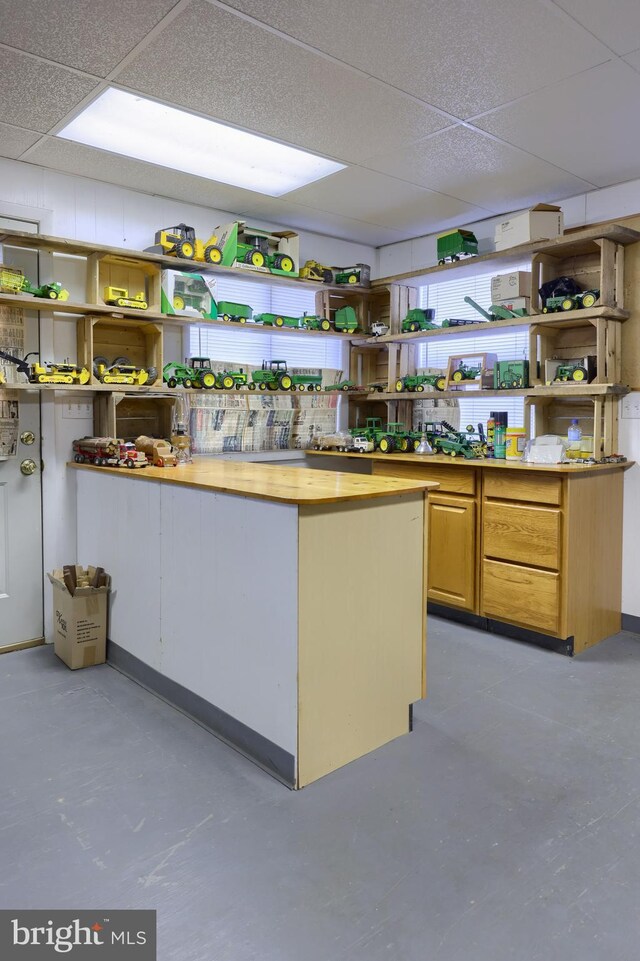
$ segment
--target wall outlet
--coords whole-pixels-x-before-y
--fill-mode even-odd
[[[640,391],[634,391],[624,396],[621,403],[621,417],[625,419],[640,419]]]
[[[65,402],[63,406],[62,415],[63,419],[91,419],[93,415],[93,405],[91,401],[85,402]]]

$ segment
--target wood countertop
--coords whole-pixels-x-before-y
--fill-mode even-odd
[[[307,455],[326,457],[343,457],[381,461],[389,463],[404,463],[416,466],[444,465],[456,468],[476,468],[515,471],[533,471],[566,475],[574,475],[618,469],[626,469],[634,465],[634,461],[612,464],[574,464],[570,463],[549,465],[540,465],[489,458],[468,459],[461,457],[452,457],[445,455],[433,455],[367,453],[306,450]]]
[[[286,467],[273,464],[263,464],[222,460],[216,457],[197,457],[192,464],[174,468],[148,467],[134,470],[114,467],[100,467],[72,462],[67,466],[80,470],[114,474],[143,481],[156,481],[203,490],[209,490],[283,503],[303,505],[314,505],[364,500],[426,491],[439,487],[438,483],[407,478],[382,478],[345,472],[316,471],[304,468]]]

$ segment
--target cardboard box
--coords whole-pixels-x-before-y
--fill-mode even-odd
[[[201,319],[218,319],[217,306],[215,298],[216,288],[216,278],[207,275],[173,270],[163,270],[161,277],[161,310],[165,315],[185,316]]]
[[[530,297],[526,296],[516,297],[499,300],[493,302],[500,306],[504,307],[510,310],[518,310],[525,309],[529,315],[531,313],[530,306]]]
[[[108,596],[110,589],[110,575],[105,575],[106,583],[100,587],[79,587],[72,596],[64,583],[63,570],[54,570],[48,577],[53,587],[54,647],[55,654],[72,670],[104,663],[106,658],[107,614]],[[90,580],[96,570],[90,566],[87,570]],[[76,567],[76,571],[81,572],[82,568]]]
[[[236,221],[215,228],[218,244],[223,253],[221,264],[225,266],[233,266],[255,272],[270,273],[281,276],[294,277],[299,276],[299,235],[292,230],[272,231],[248,227],[244,221]],[[291,270],[283,270],[280,262],[293,265]]]
[[[558,206],[546,204],[538,204],[499,223],[495,228],[495,250],[501,250],[536,240],[552,239],[562,234],[564,226],[562,210]]]
[[[531,290],[531,272],[517,271],[494,276],[491,280],[491,302],[498,304],[505,300],[521,297],[529,297]]]

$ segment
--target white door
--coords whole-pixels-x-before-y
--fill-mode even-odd
[[[5,441],[11,432],[10,419],[17,413],[17,453],[0,460],[0,652],[31,642],[42,641],[44,631],[43,620],[42,505],[40,438],[40,399],[39,392],[20,390],[10,395],[17,399],[17,407],[4,403],[0,408],[6,418],[0,425]],[[0,263],[21,267],[31,281],[38,282],[38,254],[34,251],[9,247],[4,244]],[[24,312],[24,352],[37,351],[39,327],[37,313]],[[0,226],[36,232],[38,225],[0,218]],[[0,348],[8,318],[5,311],[0,310]],[[0,400],[6,401],[8,394],[0,387]],[[18,375],[17,382],[26,383],[25,375]]]

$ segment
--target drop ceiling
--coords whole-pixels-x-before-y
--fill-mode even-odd
[[[110,0],[95,4],[82,0],[65,0],[63,17],[59,0],[0,0],[0,156],[204,205],[258,219],[379,246],[545,201],[553,200],[640,177],[640,124],[636,119],[640,93],[640,4],[635,0],[618,0],[611,6],[596,0],[397,0],[227,0]],[[57,139],[57,130],[109,84],[289,143],[344,163],[347,169],[276,199]]]

